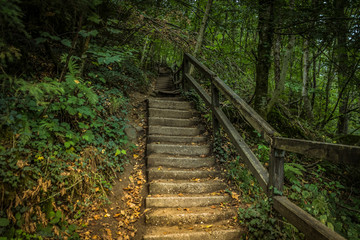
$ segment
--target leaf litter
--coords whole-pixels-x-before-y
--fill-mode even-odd
[[[77,222],[84,227],[78,231],[81,238],[86,240],[94,239],[117,240],[140,239],[142,230],[144,232],[144,221],[139,221],[139,219],[143,218],[145,211],[144,204],[144,199],[147,194],[145,186],[146,183],[144,158],[145,154],[145,137],[141,136],[138,140],[137,149],[132,152],[132,159],[128,165],[124,167],[124,172],[118,177],[120,177],[114,184],[111,192],[108,197],[111,203],[108,205],[103,205],[100,200],[99,203],[93,205],[92,210]],[[137,122],[140,121],[144,121],[138,116],[130,116],[140,127],[145,127],[143,122]],[[141,109],[141,112],[146,110]]]

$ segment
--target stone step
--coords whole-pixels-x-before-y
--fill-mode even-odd
[[[154,108],[150,108],[148,109],[149,113],[149,117],[157,117],[172,118],[187,119],[195,117],[199,116],[197,115],[199,114],[194,111],[184,110],[178,110],[162,109]]]
[[[159,167],[151,167],[153,168],[148,168],[147,173],[148,177],[148,181],[150,181],[158,179],[168,179],[181,180],[192,179],[197,178],[195,179],[204,178],[215,177],[220,175],[221,174],[217,171],[211,170],[212,169],[202,170],[190,170],[178,169]]]
[[[187,119],[171,118],[153,117],[149,117],[148,121],[148,125],[151,126],[156,125],[165,126],[184,127],[190,127],[195,125],[198,123],[198,119],[195,118],[191,119]]]
[[[147,145],[147,155],[149,155],[152,153],[166,154],[183,155],[193,156],[208,155],[210,152],[210,146],[208,145],[193,145],[173,144],[161,144],[151,143]]]
[[[167,167],[186,168],[184,169],[192,168],[209,167],[214,166],[215,162],[214,158],[210,157],[193,157],[175,156],[159,154],[150,154],[152,155],[148,155],[147,162],[148,167],[156,167],[160,166]]]
[[[246,230],[245,230],[226,225],[226,222],[222,226],[206,225],[205,224],[192,226],[190,225],[185,226],[163,227],[154,227],[144,236],[143,240],[216,240],[232,240],[245,239]]]
[[[193,194],[189,195],[185,194],[182,196],[171,194],[165,194],[161,195],[156,195],[152,196],[152,195],[147,196],[146,201],[146,208],[176,208],[180,207],[184,208],[197,207],[215,206],[225,202],[229,202],[232,198],[228,195],[222,194],[223,195],[201,194]]]
[[[186,144],[195,143],[205,143],[207,140],[207,138],[203,136],[176,136],[176,137],[169,135],[170,136],[162,135],[149,135],[148,138],[148,143],[160,142],[163,143],[188,143]]]
[[[148,100],[160,100],[175,101],[185,101],[187,100],[183,97],[179,96],[165,96],[161,97],[156,97]]]
[[[200,134],[201,134],[201,132],[200,128],[194,127],[178,127],[160,126],[149,126],[149,128],[148,132],[151,136],[151,134],[160,135],[170,135],[175,137],[178,136],[196,136]]]
[[[188,110],[193,108],[193,106],[190,102],[184,101],[175,101],[159,99],[153,99],[149,100],[149,106],[150,108],[169,109]]]
[[[235,209],[230,209],[222,208],[219,206],[213,206],[211,207],[187,208],[165,208],[153,209],[146,213],[146,223],[152,225],[164,225],[171,226],[175,225],[198,224],[203,224],[217,222],[223,220],[230,219],[236,217],[237,213]]]
[[[210,193],[226,189],[226,184],[220,181],[216,180],[210,180],[195,182],[196,181],[176,180],[172,181],[168,180],[158,180],[150,182],[149,187],[149,193],[153,195],[154,194],[193,194],[206,193]]]

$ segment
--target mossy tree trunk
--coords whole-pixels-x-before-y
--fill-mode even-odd
[[[274,17],[274,0],[259,0],[258,26],[259,36],[257,53],[256,72],[256,80],[254,106],[255,109],[261,116],[266,117],[266,111],[268,92],[268,79],[269,71],[271,64],[271,52],[272,44],[274,29],[273,23]]]

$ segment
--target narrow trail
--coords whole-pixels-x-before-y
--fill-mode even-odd
[[[193,105],[180,97],[171,80],[169,73],[162,69],[156,85],[157,97],[149,99],[148,110],[148,126],[149,124],[147,143],[147,171],[149,186],[149,194],[146,198],[146,208],[145,212],[146,224],[145,240],[152,239],[239,239],[245,231],[236,224],[235,219],[237,215],[237,207],[233,204],[231,196],[225,191],[228,187],[215,167],[215,161],[211,154],[211,145],[204,133],[204,129],[199,122],[199,114],[194,109]]]

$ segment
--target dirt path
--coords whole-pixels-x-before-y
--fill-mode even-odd
[[[144,202],[147,195],[145,157],[146,130],[147,126],[146,119],[146,101],[148,95],[137,93],[133,93],[130,98],[132,108],[128,117],[130,125],[145,130],[136,138],[136,144],[137,148],[132,152],[128,163],[124,166],[124,170],[114,182],[112,190],[108,195],[110,204],[100,205],[94,204],[91,209],[79,222],[82,227],[79,231],[81,239],[89,239],[122,240],[133,239],[138,240],[142,239],[145,230],[144,207]]]

